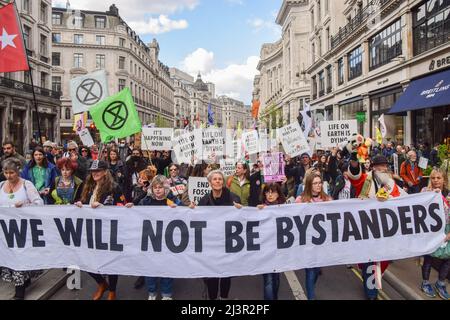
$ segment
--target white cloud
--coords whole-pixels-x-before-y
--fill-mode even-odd
[[[110,4],[114,2],[119,10],[119,14],[124,18],[133,20],[137,18],[142,18],[147,13],[154,15],[165,14],[172,14],[186,9],[193,10],[198,4],[200,0],[116,0],[112,2],[85,0],[69,0],[72,9],[103,11],[109,10]],[[53,6],[65,7],[67,0],[53,0]]]
[[[267,21],[260,18],[254,18],[246,20],[248,24],[252,27],[254,32],[257,33],[263,30],[268,30],[278,37],[281,37],[281,27],[274,22],[272,21]]]
[[[200,48],[187,56],[181,64],[181,69],[195,77],[199,71],[202,71],[202,80],[214,83],[216,86],[216,93],[219,95],[225,95],[243,101],[247,104],[252,100],[253,82],[255,75],[259,73],[256,68],[260,58],[256,56],[251,56],[242,64],[231,64],[224,68],[214,68],[214,53],[201,48]]]
[[[186,72],[192,75],[196,76],[200,72],[203,74],[207,74],[211,72],[214,66],[214,53],[206,50],[202,48],[199,48],[193,52],[186,57],[181,64],[181,68]]]
[[[171,20],[167,15],[161,15],[157,18],[151,18],[146,21],[134,21],[129,23],[130,27],[134,30],[140,35],[153,34],[159,34],[168,32],[173,30],[182,29],[186,29],[188,26],[188,22],[185,20]]]
[[[119,14],[139,35],[152,34],[158,34],[167,32],[178,29],[184,29],[188,27],[188,22],[185,20],[171,20],[167,15],[187,9],[192,11],[198,4],[200,0],[115,0],[114,2],[119,10]],[[81,0],[69,0],[71,9],[89,10],[105,12],[109,10],[110,3],[103,1]],[[53,0],[53,5],[59,7],[66,7],[66,0]],[[148,15],[153,15],[150,19]]]

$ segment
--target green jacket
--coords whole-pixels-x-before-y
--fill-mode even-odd
[[[243,206],[248,206],[249,204],[250,190],[250,182],[247,178],[246,180],[242,186],[240,185],[238,177],[234,176],[226,178],[226,185],[228,189],[239,197]]]

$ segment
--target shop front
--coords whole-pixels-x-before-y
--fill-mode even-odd
[[[412,139],[414,144],[425,143],[432,145],[436,143],[445,143],[449,144],[450,136],[450,124],[449,120],[450,114],[450,68],[424,77],[413,79],[407,88],[388,113],[392,115],[398,115],[405,112],[411,111]]]
[[[352,120],[356,119],[358,124],[358,133],[364,134],[364,124],[366,120],[367,109],[364,104],[363,98],[360,96],[345,101],[339,102],[339,120]]]
[[[400,97],[403,92],[401,85],[388,89],[380,90],[379,91],[370,93],[370,106],[371,110],[370,115],[371,118],[370,123],[370,131],[372,137],[376,137],[376,130],[379,126],[378,122],[381,115],[385,114],[385,123],[387,128],[386,141],[392,141],[396,144],[405,145],[405,130],[407,117],[407,113],[405,112],[392,115],[386,115]]]

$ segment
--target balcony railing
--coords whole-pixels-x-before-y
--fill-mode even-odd
[[[368,17],[377,17],[375,16],[382,13],[380,12],[374,12],[373,9],[376,8],[383,8],[385,4],[396,1],[394,0],[372,0],[366,7],[362,8],[350,22],[342,28],[339,28],[339,32],[335,35],[331,37],[331,48],[334,48],[339,45],[346,40],[360,27],[367,22]]]
[[[31,85],[26,83],[13,80],[2,77],[0,77],[0,87],[3,87],[23,91],[28,93],[32,93],[32,87]],[[61,92],[59,92],[53,91],[48,89],[35,86],[34,85],[34,90],[35,94],[46,97],[50,97],[56,99],[60,99],[61,95]]]

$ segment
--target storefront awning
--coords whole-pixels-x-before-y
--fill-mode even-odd
[[[450,69],[416,80],[412,81],[406,90],[388,113],[391,114],[409,111],[450,105]]]

